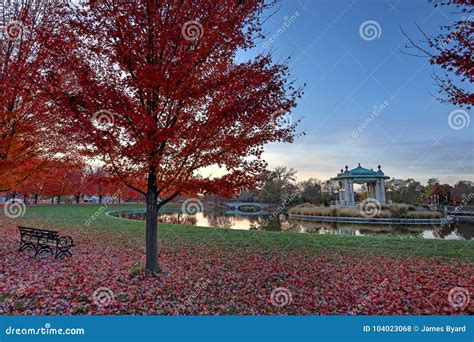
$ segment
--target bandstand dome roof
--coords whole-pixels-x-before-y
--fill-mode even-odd
[[[378,171],[374,171],[373,169],[369,169],[362,167],[359,162],[359,166],[351,170],[348,170],[348,166],[345,167],[345,171],[341,169],[341,172],[337,174],[337,177],[332,178],[333,180],[352,179],[356,181],[366,182],[367,181],[374,180],[374,181],[378,178],[388,179],[391,178],[387,176],[382,172],[380,164],[378,167]]]

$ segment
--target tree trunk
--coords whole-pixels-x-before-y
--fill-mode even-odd
[[[150,273],[159,273],[160,271],[158,260],[158,250],[157,227],[158,204],[157,203],[156,175],[151,172],[148,176],[146,200],[146,271]]]
[[[34,204],[36,205],[38,202],[38,194],[35,194],[34,197]]]
[[[80,202],[80,195],[77,195],[76,198],[76,204],[79,204]]]
[[[60,196],[57,196],[57,203],[59,206],[60,202]]]

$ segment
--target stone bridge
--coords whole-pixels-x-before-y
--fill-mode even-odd
[[[235,201],[233,202],[226,202],[225,205],[232,208],[233,209],[239,211],[239,207],[244,206],[252,206],[256,207],[260,209],[260,211],[264,211],[269,208],[269,204],[264,203],[250,202]]]

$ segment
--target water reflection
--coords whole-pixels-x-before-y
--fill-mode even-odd
[[[289,219],[284,215],[279,215],[279,217],[273,217],[265,215],[239,215],[222,212],[204,212],[191,215],[178,212],[162,212],[159,217],[159,222],[163,223],[192,225],[217,228],[272,231],[289,231],[303,233],[344,235],[361,236],[392,236],[431,239],[472,240],[474,237],[474,225],[467,223],[459,223],[445,226],[435,225],[408,226],[404,225],[395,226],[387,225],[361,225],[341,223],[319,222]],[[144,212],[127,212],[110,213],[121,218],[136,220],[145,220]]]

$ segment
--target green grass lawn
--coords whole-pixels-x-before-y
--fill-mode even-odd
[[[416,255],[440,258],[461,258],[474,263],[474,241],[428,240],[413,238],[379,237],[359,237],[335,235],[304,234],[291,232],[248,231],[166,224],[159,224],[159,240],[163,243],[170,243],[183,244],[191,246],[195,244],[205,244],[212,246],[240,249],[250,248],[264,251],[283,251],[299,249],[320,253],[326,250],[369,252],[387,254],[395,254],[407,256]],[[53,228],[53,229],[78,230],[86,231],[92,234],[110,231],[123,233],[123,241],[109,241],[114,244],[137,242],[143,243],[145,230],[145,223],[141,221],[123,220],[108,216],[104,213],[109,211],[122,209],[141,209],[145,207],[137,205],[112,205],[108,206],[90,205],[40,205],[27,207],[25,215],[20,219],[16,220],[15,224],[20,224]],[[90,224],[86,225],[87,220]]]

